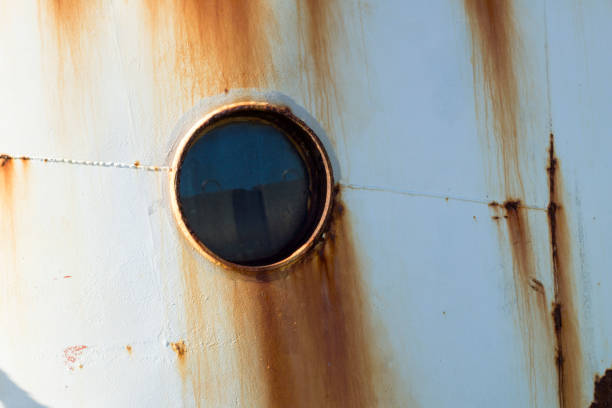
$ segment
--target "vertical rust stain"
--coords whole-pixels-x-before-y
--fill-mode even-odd
[[[556,343],[556,357],[559,399],[561,408],[568,408],[579,407],[581,403],[581,390],[582,386],[581,375],[583,366],[582,353],[580,341],[578,315],[575,302],[574,285],[572,270],[571,235],[566,211],[563,205],[563,192],[559,161],[555,154],[554,143],[554,135],[550,135],[548,172],[549,194],[548,216],[554,284],[554,301],[552,314],[553,318]]]
[[[463,0],[471,33],[472,43],[472,60],[475,84],[480,83],[486,100],[481,102],[488,123],[490,113],[492,117],[492,133],[495,138],[497,150],[501,160],[501,181],[506,197],[523,197],[523,185],[519,163],[519,125],[518,120],[519,108],[518,83],[514,65],[516,57],[516,29],[514,23],[513,2],[501,0]],[[482,98],[477,94],[477,101]]]
[[[594,399],[589,408],[612,408],[612,369],[605,370],[605,372],[603,377],[596,376],[595,380],[594,393]]]
[[[216,0],[145,0],[154,35],[154,50],[157,54],[155,68],[159,77],[165,74],[158,69],[157,65],[169,64],[174,75],[178,75],[182,88],[191,98],[191,104],[205,96],[220,93],[226,89],[260,87],[268,83],[275,75],[269,39],[276,34],[276,22],[268,3],[262,0],[243,2]],[[174,47],[174,61],[168,61],[165,56]]]
[[[198,344],[202,334],[205,323],[203,319],[204,309],[203,300],[198,277],[199,269],[195,260],[188,252],[188,248],[183,247],[181,256],[184,286],[186,291],[185,296],[186,322],[187,326],[188,340],[190,344]],[[201,375],[203,364],[204,355],[202,350],[196,350],[191,355],[191,361],[187,365],[186,352],[186,345],[184,341],[177,343],[170,344],[179,358],[179,370],[183,383],[183,390],[184,398],[187,398],[186,391],[186,385],[187,377],[191,379],[192,392],[196,407],[200,407],[204,396],[203,389],[206,385]]]
[[[304,73],[306,81],[306,94],[308,106],[314,108],[318,118],[329,129],[333,115],[338,109],[342,101],[336,81],[335,55],[338,51],[337,44],[343,40],[344,32],[343,15],[340,9],[340,3],[336,0],[307,0],[296,2],[298,13],[298,30],[301,53],[300,58],[300,68]]]
[[[523,336],[524,346],[526,350],[527,367],[529,378],[529,384],[533,398],[537,394],[538,386],[538,343],[550,348],[555,343],[551,336],[547,297],[544,286],[537,277],[536,270],[536,254],[528,221],[527,210],[518,199],[508,200],[502,204],[494,202],[489,203],[489,207],[493,210],[493,219],[496,223],[500,242],[504,242],[507,238],[511,254],[514,287],[518,313],[518,324]],[[502,220],[506,222],[504,232]]]
[[[49,16],[51,27],[56,43],[56,47],[59,51],[58,62],[60,66],[59,71],[60,75],[64,75],[66,60],[72,60],[72,63],[77,65],[75,72],[79,71],[78,67],[80,63],[84,62],[83,57],[87,47],[87,33],[91,31],[96,12],[99,12],[100,4],[99,0],[38,0],[38,4],[40,16]],[[46,43],[47,35],[43,33],[43,43]]]
[[[550,361],[547,356],[548,350],[554,346],[554,340],[545,289],[537,277],[537,255],[526,207],[521,203],[525,196],[521,166],[523,162],[521,134],[518,65],[520,50],[513,5],[512,1],[496,0],[464,0],[464,6],[471,35],[473,72],[475,88],[476,113],[483,112],[485,118],[479,118],[485,125],[487,135],[486,144],[488,151],[495,159],[491,162],[497,166],[492,173],[498,175],[498,180],[489,180],[495,187],[499,187],[505,199],[503,204],[492,203],[491,207],[495,209],[493,217],[497,224],[500,241],[508,240],[512,261],[513,278],[517,302],[518,324],[523,337],[531,396],[534,401],[538,400],[539,383],[545,381],[539,364]],[[505,232],[502,225],[502,212],[505,223]]]
[[[378,405],[375,382],[384,381],[386,387],[392,388],[392,376],[375,351],[378,343],[372,329],[368,300],[363,287],[347,214],[342,203],[338,199],[326,238],[307,258],[292,266],[280,279],[267,279],[265,275],[254,280],[226,279],[222,289],[215,289],[216,296],[225,297],[237,343],[238,379],[243,397],[251,400],[265,393],[265,407],[288,407],[339,406],[366,407]],[[207,322],[198,275],[205,272],[198,267],[192,253],[183,253],[183,271],[186,294],[185,304],[190,342],[202,344],[203,333],[211,323]],[[216,398],[202,389],[220,380],[214,370],[214,358],[205,349],[191,352],[189,366],[196,404],[200,404],[203,397]],[[394,396],[386,395],[385,400],[394,400]],[[224,393],[219,388],[211,392]]]
[[[262,323],[257,329],[260,335],[259,347],[265,369],[269,401],[268,406],[275,407],[302,406],[340,406],[363,407],[376,406],[376,401],[373,378],[375,369],[371,347],[372,342],[367,313],[368,300],[361,285],[359,269],[351,239],[351,230],[342,204],[338,201],[326,241],[311,258],[295,266],[285,279],[269,282],[250,283],[233,299],[239,312],[249,314],[247,320]]]

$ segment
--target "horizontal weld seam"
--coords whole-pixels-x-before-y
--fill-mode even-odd
[[[132,164],[117,162],[100,161],[78,160],[62,158],[49,158],[25,156],[5,156],[5,159],[14,160],[20,160],[35,161],[45,163],[74,165],[83,166],[100,167],[121,168],[137,170],[154,171],[152,172],[164,171],[168,172],[172,171],[172,167],[168,166],[160,166],[148,165]]]
[[[422,192],[411,190],[402,190],[390,188],[366,185],[350,184],[346,184],[340,183],[340,186],[353,190],[358,190],[376,192],[380,192],[415,197],[419,197],[445,200],[450,200],[463,202],[480,204],[489,206],[493,200],[489,199],[485,200],[465,197],[451,196],[443,194],[426,192]],[[540,207],[532,205],[525,205],[523,204],[518,207],[530,210],[547,211],[547,208]]]

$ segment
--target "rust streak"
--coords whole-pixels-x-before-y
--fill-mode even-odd
[[[205,96],[223,92],[227,89],[261,87],[267,84],[275,75],[269,39],[276,34],[276,22],[268,3],[262,0],[243,2],[215,0],[145,0],[153,31],[154,47],[156,54],[156,76],[163,77],[168,72],[158,69],[157,64],[169,64],[173,75],[178,75],[184,93],[190,96],[190,104]],[[169,61],[166,57],[168,50],[174,48],[174,61]],[[169,38],[174,43],[168,44]]]
[[[500,155],[502,167],[501,171],[502,187],[506,197],[523,197],[523,185],[519,164],[519,127],[518,118],[519,106],[518,83],[514,65],[516,57],[516,29],[514,23],[513,2],[500,0],[463,0],[471,33],[472,43],[472,60],[475,84],[481,83],[483,93],[486,97],[486,101],[480,101],[487,121],[492,113],[492,127],[491,132],[494,136],[498,153]],[[477,94],[477,102],[481,99]]]
[[[55,33],[55,39],[61,55],[59,59],[60,66],[60,73],[63,73],[63,59],[68,58],[76,59],[81,58],[87,45],[83,42],[83,35],[92,29],[92,21],[96,11],[100,5],[98,0],[38,0],[39,9],[45,11],[50,15]]]
[[[367,303],[359,278],[359,272],[351,238],[351,232],[344,213],[342,204],[338,202],[335,211],[335,218],[327,235],[327,239],[312,258],[296,266],[286,279],[265,283],[250,284],[248,296],[237,296],[235,300],[239,305],[238,309],[251,311],[256,321],[262,321],[260,351],[265,363],[270,407],[301,406],[376,406],[373,385],[373,364],[365,310]]]
[[[294,265],[280,277],[272,279],[262,275],[256,279],[239,279],[227,284],[227,309],[232,311],[233,325],[238,343],[239,379],[243,394],[253,399],[253,392],[263,392],[266,396],[266,407],[288,407],[339,406],[366,407],[378,405],[374,382],[387,375],[376,354],[368,301],[363,289],[347,214],[342,203],[338,199],[325,239],[306,258]],[[201,287],[197,278],[200,271],[190,254],[184,252],[183,261],[188,328],[195,342],[200,341],[205,324]],[[190,373],[197,405],[202,401],[202,383],[210,374],[201,371],[211,369],[205,358],[206,349],[194,352]],[[384,380],[387,385],[393,381],[390,376]]]
[[[548,220],[551,245],[551,250],[554,284],[554,301],[552,314],[553,318],[556,344],[556,362],[557,368],[559,400],[561,408],[579,407],[581,403],[581,374],[583,366],[578,317],[574,297],[574,284],[572,270],[571,235],[566,212],[562,204],[562,182],[558,159],[555,154],[554,145],[554,136],[550,134],[548,173],[549,191]]]
[[[605,372],[603,377],[596,376],[595,380],[594,393],[594,399],[589,408],[608,408],[612,407],[612,369],[605,370]]]
[[[332,118],[341,104],[341,95],[336,84],[336,76],[335,55],[338,43],[344,40],[345,32],[340,5],[337,0],[307,0],[296,2],[298,14],[298,29],[301,53],[300,68],[305,73],[307,105],[314,109],[319,120],[329,129]]]

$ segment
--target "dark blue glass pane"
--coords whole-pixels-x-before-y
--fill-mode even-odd
[[[256,264],[294,249],[303,235],[308,214],[309,198],[309,185],[308,172],[304,162],[292,142],[278,128],[263,122],[241,120],[220,125],[202,135],[191,144],[184,155],[178,178],[178,196],[184,220],[191,231],[203,244],[220,257],[232,262],[244,264]]]

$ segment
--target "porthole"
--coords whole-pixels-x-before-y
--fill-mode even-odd
[[[175,214],[180,225],[190,241],[207,257],[228,267],[245,271],[257,271],[281,267],[301,256],[313,245],[325,224],[332,203],[333,177],[330,162],[321,142],[310,128],[287,108],[263,103],[241,103],[228,106],[211,113],[194,125],[184,136],[175,158],[172,191]]]

